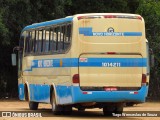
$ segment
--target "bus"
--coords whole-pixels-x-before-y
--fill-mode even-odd
[[[135,103],[144,103],[147,96],[149,83],[149,66],[148,43],[145,34],[145,24],[142,16],[135,14],[113,13],[91,13],[89,14],[78,14],[59,19],[38,23],[27,26],[22,30],[18,50],[18,81],[19,99],[28,101],[30,110],[38,110],[38,103],[46,103],[51,104],[53,113],[57,115],[62,114],[71,114],[73,106],[79,110],[83,110],[91,108],[99,108],[103,110],[104,115],[112,115],[112,113],[123,113],[124,103],[130,102]]]

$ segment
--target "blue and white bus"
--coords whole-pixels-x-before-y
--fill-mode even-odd
[[[19,96],[20,100],[27,100],[29,103],[29,108],[32,110],[36,110],[39,103],[48,103],[52,105],[52,110],[54,114],[68,114],[72,112],[73,106],[79,110],[84,110],[87,108],[102,108],[104,115],[110,115],[113,113],[122,113],[124,103],[129,102],[144,102],[147,95],[149,82],[149,72],[147,40],[146,41],[144,19],[139,15],[133,14],[111,13],[95,13],[93,14],[79,14],[60,19],[53,20],[34,24],[27,26],[22,30],[19,47],[19,60],[18,69],[19,73],[18,78]]]

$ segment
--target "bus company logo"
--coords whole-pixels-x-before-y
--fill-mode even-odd
[[[83,62],[88,62],[88,59],[86,58],[80,58],[80,60],[78,61]]]
[[[114,32],[114,29],[111,27],[110,26],[107,30],[107,32]]]

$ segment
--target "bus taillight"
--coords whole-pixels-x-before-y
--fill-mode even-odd
[[[104,15],[104,18],[118,18],[131,19],[137,19],[142,20],[142,17],[140,16],[135,16],[121,15]]]
[[[116,15],[105,15],[104,18],[117,18]]]
[[[79,83],[79,74],[74,74],[72,79],[73,83]]]
[[[141,16],[137,16],[137,19],[142,20],[142,17]]]
[[[116,52],[108,52],[105,54],[116,54]]]
[[[146,83],[147,81],[147,79],[146,74],[142,74],[142,85]]]
[[[107,91],[117,91],[117,87],[104,87],[104,90]]]
[[[101,16],[97,15],[99,16],[95,16],[92,15],[88,16],[78,16],[77,18],[78,20],[85,19],[92,19],[97,18],[101,18]]]
[[[83,19],[86,17],[84,16],[78,16],[77,18],[78,20]]]

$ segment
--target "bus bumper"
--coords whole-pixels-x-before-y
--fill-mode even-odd
[[[148,86],[142,86],[140,90],[136,91],[83,91],[77,86],[73,86],[72,91],[72,99],[73,103],[91,102],[145,102],[145,99],[147,95],[148,91]]]

